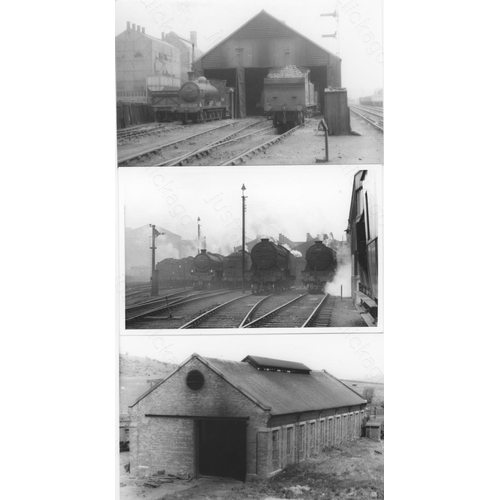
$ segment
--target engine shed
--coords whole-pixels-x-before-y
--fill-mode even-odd
[[[293,65],[309,68],[310,72],[310,80],[315,86],[321,108],[324,109],[324,89],[328,87],[341,87],[341,59],[276,18],[263,10],[193,63],[195,72],[209,79],[213,78],[227,81],[227,85],[236,89],[236,116],[241,118],[262,114],[262,94],[264,87],[264,80],[271,68]]]
[[[229,477],[244,481],[250,477],[269,477],[289,464],[305,460],[325,447],[339,444],[360,437],[367,401],[353,390],[325,371],[312,370],[301,363],[247,355],[241,362],[203,357],[194,353],[163,381],[141,396],[130,408],[130,472],[134,475],[152,475],[159,471],[169,474],[197,477],[201,475]]]

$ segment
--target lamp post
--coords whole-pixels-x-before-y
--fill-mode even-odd
[[[242,293],[245,293],[245,198],[246,200],[245,191],[246,189],[244,183],[241,188],[242,192]]]

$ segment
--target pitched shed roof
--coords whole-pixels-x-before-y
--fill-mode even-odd
[[[134,406],[141,400],[156,390],[192,359],[196,358],[217,373],[247,397],[262,408],[270,411],[272,416],[294,413],[352,406],[366,404],[367,401],[352,389],[324,370],[320,371],[312,370],[308,375],[304,374],[257,370],[247,362],[238,362],[214,358],[206,358],[194,353],[163,381],[143,394],[130,406]]]
[[[223,374],[227,380],[234,384],[243,392],[271,409],[271,415],[277,415],[365,404],[367,402],[361,396],[327,372],[312,370],[308,376],[304,374],[257,370],[248,363],[231,361],[213,358],[205,358],[209,365],[213,366]]]
[[[195,60],[196,63],[210,56],[212,52],[216,50],[228,40],[232,38],[262,38],[281,37],[293,35],[298,36],[302,38],[331,57],[340,60],[340,57],[334,54],[317,43],[313,41],[301,33],[282,22],[264,10],[262,10],[248,21],[213,47],[202,56]]]

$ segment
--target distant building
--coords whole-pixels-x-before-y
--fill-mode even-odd
[[[161,470],[168,474],[198,476],[202,475],[230,477],[243,481],[253,476],[268,477],[287,466],[307,459],[325,447],[360,438],[367,401],[352,389],[327,372],[313,370],[300,363],[253,356],[247,356],[240,362],[204,357],[194,353],[165,379],[141,396],[130,408],[130,471],[132,475],[153,474]]]
[[[191,30],[190,35],[190,41],[178,36],[175,32],[162,33],[162,40],[177,48],[180,53],[180,61],[181,83],[186,83],[189,79],[189,72],[193,71],[192,65],[194,61],[203,55],[203,52],[197,46],[197,32]]]
[[[135,229],[127,228],[125,234],[125,273],[127,278],[133,278],[132,281],[149,281],[151,274],[151,243],[152,229],[148,224]],[[155,259],[157,263],[168,257],[179,258],[182,246],[181,242],[182,237],[159,226],[156,226],[156,230],[163,234],[156,238],[156,252]],[[136,279],[137,275],[147,279]]]
[[[117,100],[147,102],[148,77],[156,85],[160,84],[169,89],[179,89],[181,82],[181,55],[179,49],[166,42],[146,34],[144,28],[127,22],[127,29],[115,37],[116,82]]]

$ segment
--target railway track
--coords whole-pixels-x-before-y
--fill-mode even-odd
[[[240,135],[242,132],[252,127],[259,125],[265,121],[263,120],[259,120],[229,134],[209,144],[196,149],[172,159],[160,163],[154,166],[181,166],[187,163],[190,163],[207,156],[216,150],[222,147],[226,147],[237,142],[241,141],[273,129],[273,126],[269,126],[247,134]],[[203,161],[203,165],[207,165],[207,160]]]
[[[311,327],[320,327],[325,325],[328,308],[325,307],[328,302],[328,296],[317,295],[313,295],[306,292],[295,297],[285,303],[278,306],[244,325],[243,328],[287,328],[298,327],[302,328]]]
[[[378,110],[373,110],[365,106],[350,105],[350,110],[354,113],[359,116],[363,119],[371,124],[379,130],[383,132],[383,111],[381,112]]]
[[[302,324],[301,328],[312,327],[321,328],[330,327],[330,321],[333,305],[334,307],[335,297],[328,295],[324,295],[320,302],[314,310],[306,321]]]
[[[241,328],[245,323],[249,321],[256,309],[266,300],[271,296],[269,295],[264,297],[252,294],[247,294],[232,299],[217,306],[202,314],[180,327],[180,329],[197,328]]]
[[[207,134],[211,134],[229,126],[234,126],[239,128],[240,122],[232,120],[228,120],[224,123],[207,129],[170,142],[159,144],[150,148],[128,156],[118,158],[118,165],[129,166],[140,164],[146,160],[151,160],[151,166],[159,162],[157,161],[162,159],[168,163],[169,159],[166,160],[160,156],[165,152],[162,150],[169,150],[170,148],[179,149],[180,145],[187,142],[196,141],[200,137]],[[158,155],[161,157],[157,160],[153,162],[153,157]],[[253,124],[258,124],[261,120],[255,120]],[[204,144],[199,147],[202,148]]]
[[[301,127],[299,125],[281,134],[270,140],[249,149],[219,164],[219,166],[226,166],[235,165],[244,162],[248,158],[258,153],[267,149],[271,146],[281,141],[293,133]]]
[[[222,291],[201,292],[195,292],[185,297],[175,298],[167,303],[166,302],[165,297],[143,305],[142,311],[139,304],[136,309],[127,308],[125,321],[127,328],[134,322],[138,320],[157,319],[167,319],[163,317],[159,318],[150,316],[153,314],[167,311],[170,316],[170,310],[198,301],[219,296],[234,292],[226,290]]]
[[[174,299],[182,298],[193,293],[193,288],[185,290],[174,290],[168,294],[157,297],[132,304],[126,306],[126,313],[131,314],[135,311],[151,306],[159,304],[166,303],[166,298],[168,297],[169,302]]]
[[[160,135],[167,132],[184,127],[181,125],[175,125],[159,123],[153,124],[148,124],[148,126],[142,126],[139,128],[130,129],[132,128],[121,129],[117,131],[117,138],[118,144],[122,144],[128,140],[140,137],[151,135]]]

